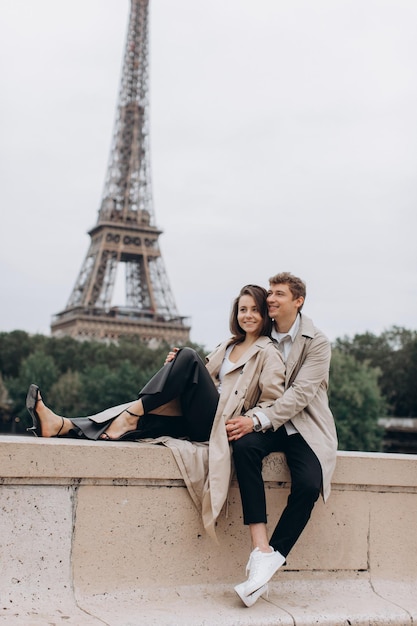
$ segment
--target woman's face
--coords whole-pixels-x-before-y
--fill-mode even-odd
[[[244,295],[239,298],[238,306],[237,319],[240,328],[248,335],[255,336],[255,337],[259,336],[263,325],[263,319],[259,310],[253,297],[249,295]]]

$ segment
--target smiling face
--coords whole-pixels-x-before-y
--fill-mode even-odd
[[[283,283],[275,284],[271,283],[267,298],[268,312],[270,317],[274,320],[278,330],[281,332],[288,332],[295,320],[298,312],[304,301],[303,297],[294,298],[292,293],[288,284]]]
[[[260,335],[264,321],[260,311],[259,310],[255,300],[251,295],[243,295],[239,297],[237,312],[237,320],[240,327],[246,334],[248,336],[258,337]]]

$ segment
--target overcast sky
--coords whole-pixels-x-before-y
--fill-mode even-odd
[[[210,349],[227,336],[231,301],[244,283],[268,284],[270,275],[288,270],[306,279],[308,293],[304,310],[331,339],[369,331],[377,334],[394,325],[417,330],[417,36],[417,1],[408,0],[150,0],[150,142],[156,224],[164,231],[159,243],[180,314],[191,317],[191,339]],[[20,329],[48,334],[52,315],[64,309],[90,243],[87,231],[95,224],[104,182],[115,115],[129,9],[129,0],[0,0],[0,110],[1,130],[0,331]]]

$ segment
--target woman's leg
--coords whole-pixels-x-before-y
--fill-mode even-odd
[[[74,431],[72,435],[92,439],[104,438],[115,439],[134,431],[137,438],[142,437],[156,437],[161,435],[178,436],[186,436],[195,441],[208,441],[218,402],[218,392],[204,364],[195,351],[189,348],[183,348],[177,354],[174,360],[161,368],[142,390],[138,399],[128,404],[126,408],[111,416],[105,421],[97,422],[88,417],[80,418],[63,418],[44,405],[41,399],[37,402],[36,408],[42,424],[42,436],[48,437],[57,435],[64,436]],[[166,405],[175,399],[179,398],[182,415],[166,416]],[[162,411],[163,415],[158,415],[158,409]]]
[[[133,401],[130,406],[121,412],[109,423],[103,423],[106,427],[101,429],[99,434],[97,430],[94,421],[90,420],[93,423],[87,427],[81,422],[78,419],[74,420],[74,425],[78,426],[82,431],[84,435],[88,436],[96,432],[97,436],[93,438],[110,439],[118,439],[129,432],[137,431],[138,427],[138,423],[140,419],[144,414],[143,405],[141,399]]]
[[[186,435],[193,441],[205,441],[209,438],[219,398],[218,392],[203,362],[196,352],[190,348],[182,348],[171,363],[164,366],[145,386],[140,393],[140,397],[145,413],[150,416],[154,413],[158,413],[158,408],[178,397],[180,402],[184,425],[186,429]]]
[[[59,415],[55,413],[45,405],[39,392],[38,393],[35,409],[41,424],[41,437],[54,437],[58,435],[63,436],[67,435],[73,429],[73,425],[70,419]]]
[[[217,407],[219,395],[215,386],[204,364],[195,351],[190,348],[184,348],[178,351],[174,360],[162,367],[142,389],[137,400],[130,405],[127,411],[123,411],[103,432],[106,438],[115,439],[130,431],[138,430],[137,437],[156,437],[161,435],[180,436],[186,436],[195,441],[205,441],[209,439],[210,433]],[[167,406],[175,399],[179,400],[181,415],[167,416]]]

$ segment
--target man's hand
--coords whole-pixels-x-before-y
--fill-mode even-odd
[[[253,421],[251,417],[243,416],[237,416],[239,417],[231,418],[226,424],[226,428],[228,439],[229,441],[233,441],[238,439],[247,434],[253,431]]]

